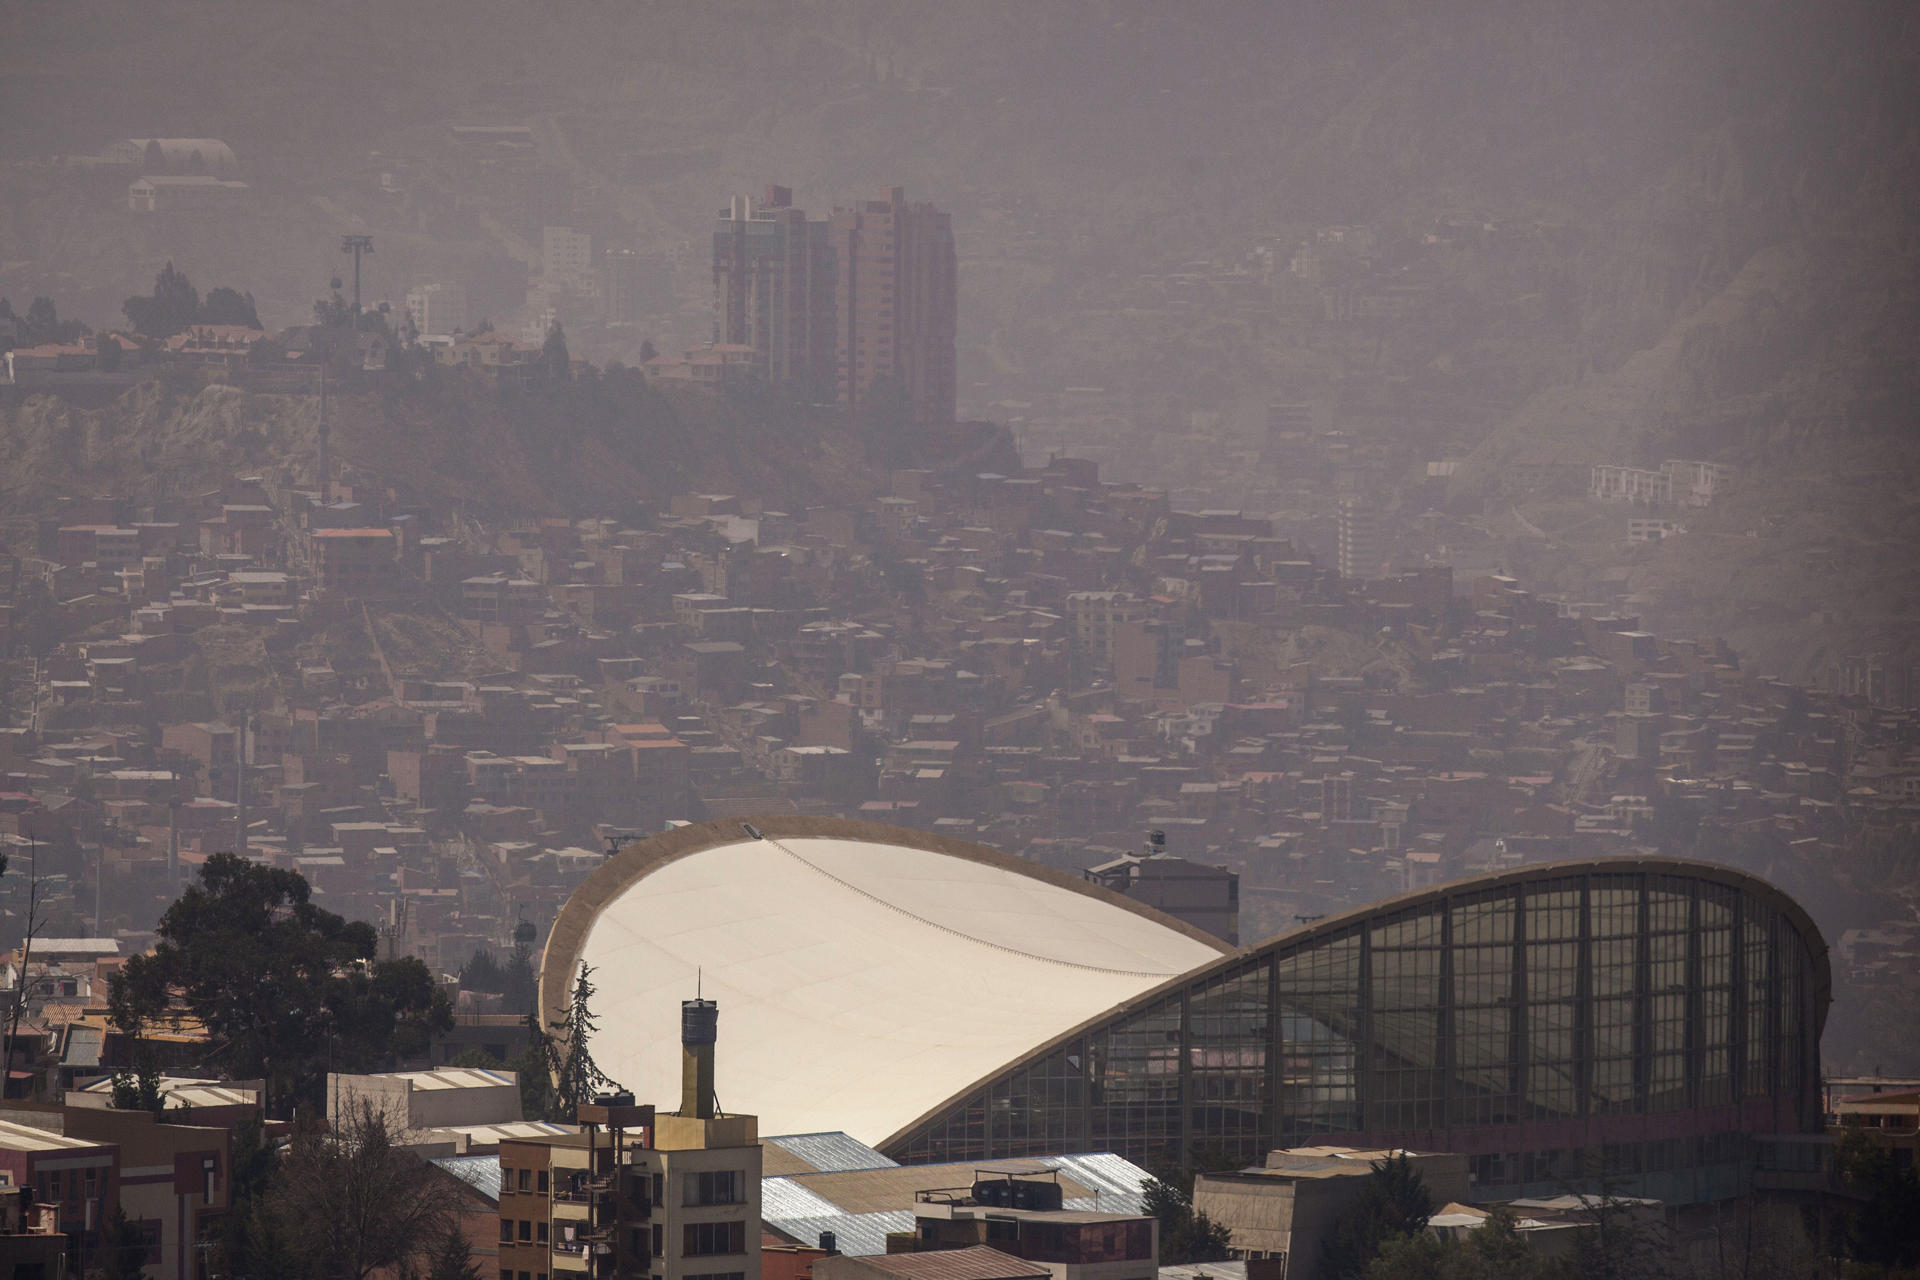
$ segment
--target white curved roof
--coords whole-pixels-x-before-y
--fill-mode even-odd
[[[699,989],[720,1005],[715,1094],[723,1111],[758,1115],[762,1132],[841,1130],[876,1143],[1016,1057],[1116,1004],[1221,955],[1222,949],[1150,913],[992,861],[863,839],[786,837],[755,840],[742,836],[657,865],[614,892],[588,926],[577,955],[595,969],[596,1062],[640,1099],[676,1108],[680,1094],[679,1005]]]

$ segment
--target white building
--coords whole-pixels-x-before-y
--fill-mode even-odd
[[[431,282],[419,285],[407,294],[405,304],[414,329],[420,335],[448,335],[467,329],[469,322],[467,293],[463,286],[442,282]]]
[[[590,235],[564,226],[547,226],[542,228],[542,271],[546,287],[553,289],[564,289],[583,296],[597,294],[598,284]]]

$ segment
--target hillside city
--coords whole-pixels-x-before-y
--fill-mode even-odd
[[[0,1017],[6,1017],[0,1203],[0,1276],[650,1277],[654,1280],[1298,1280],[1315,1276],[1758,1274],[1920,1264],[1913,1232],[1920,934],[1920,692],[1906,649],[1825,646],[1789,680],[1718,632],[1661,632],[1636,581],[1582,560],[1692,537],[1784,541],[1725,450],[1510,461],[1551,493],[1491,527],[1460,501],[1462,389],[1383,375],[1163,420],[1127,388],[1063,385],[997,395],[961,379],[961,280],[974,232],[931,188],[839,192],[812,218],[786,186],[711,198],[712,221],[669,255],[594,238],[591,193],[554,190],[528,125],[453,125],[435,162],[487,174],[488,201],[457,200],[427,163],[371,163],[362,181],[415,226],[515,232],[534,267],[524,292],[482,270],[383,274],[387,233],[329,232],[325,294],[299,325],[265,324],[245,278],[197,288],[172,261],[111,319],[46,296],[0,303],[0,399],[13,419],[0,595]],[[1671,997],[1691,1103],[1784,1108],[1751,1133],[1681,1125],[1524,1151],[1419,1149],[1438,1121],[1300,1128],[1382,1139],[1340,1146],[1200,1123],[1235,1106],[1234,1049],[1196,1047],[1197,1012],[1173,1020],[1180,1086],[1220,1073],[1180,1120],[1095,1142],[1090,1120],[1025,1138],[986,1083],[970,1120],[905,1108],[894,1131],[775,1133],[780,1117],[728,1113],[730,1004],[696,987],[673,997],[681,1025],[636,1026],[631,983],[578,921],[618,916],[611,886],[751,840],[806,862],[809,839],[968,859],[1031,894],[1093,894],[1109,942],[1143,916],[1175,962],[1048,961],[1148,981],[1088,1008],[1136,1013],[1157,984],[1454,884],[1585,875],[1571,933],[1477,939],[1526,952],[1512,989],[1605,949],[1601,879],[1639,875],[1639,934],[1717,938],[1756,969],[1699,995],[1714,943],[1638,956],[1643,1050]],[[1526,280],[1564,232],[1551,222],[1441,216],[1408,232],[1343,222],[1135,276],[1072,340],[1170,361],[1154,335],[1207,318],[1177,376],[1207,383],[1245,335],[1311,325],[1329,345],[1430,341],[1461,259]],[[133,220],[257,216],[252,176],[218,138],[124,138],[65,168]],[[1099,1076],[1091,1024],[1070,1017],[1031,1042],[1076,1087]],[[1362,1026],[1413,1017],[1383,1000],[1392,926],[1379,926],[1354,974]],[[978,219],[998,265],[1073,252],[1006,212]],[[641,1094],[614,1056],[644,1041],[682,1090]],[[1526,377],[1489,356],[1473,394],[1512,400]],[[929,968],[925,1002],[959,1009],[967,974]],[[1787,960],[1809,930],[1828,989]],[[184,453],[129,421],[198,431]],[[1005,1109],[1044,1093],[1035,1056]],[[876,903],[866,870],[823,874]],[[1721,1019],[1753,1055],[1702,1040]],[[1692,905],[1659,926],[1660,892]]]

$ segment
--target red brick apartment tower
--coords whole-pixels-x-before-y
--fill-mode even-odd
[[[834,211],[829,226],[836,259],[838,400],[853,416],[876,381],[894,377],[906,386],[916,424],[951,424],[955,415],[957,312],[956,259],[949,215],[924,202],[908,205],[902,188],[894,187],[884,197]]]

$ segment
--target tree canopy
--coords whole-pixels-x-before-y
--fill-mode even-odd
[[[548,330],[542,350],[542,362],[546,376],[555,381],[564,381],[569,377],[570,359],[563,330],[559,322],[555,321]]]
[[[154,339],[165,339],[196,324],[261,326],[252,295],[226,286],[215,286],[203,300],[187,276],[168,261],[156,277],[152,294],[131,296],[123,303],[123,310],[129,322],[138,333]]]
[[[1403,1152],[1373,1163],[1373,1174],[1326,1238],[1322,1248],[1321,1273],[1336,1280],[1361,1280],[1390,1241],[1418,1236],[1424,1230],[1435,1206],[1421,1176]]]
[[[116,1024],[129,1036],[164,1013],[174,998],[204,1024],[212,1040],[211,1057],[234,1078],[266,1078],[271,1097],[319,1102],[327,1069],[355,1071],[424,1052],[433,1033],[452,1026],[449,1004],[425,965],[415,957],[376,961],[377,936],[371,924],[347,920],[312,903],[308,883],[296,872],[261,865],[228,852],[210,856],[197,879],[162,915],[154,953],[132,958],[114,978],[108,1007]]]
[[[1160,1263],[1164,1266],[1224,1260],[1229,1257],[1231,1233],[1226,1224],[1214,1222],[1209,1216],[1193,1207],[1190,1180],[1149,1178],[1142,1183],[1143,1212],[1159,1220]]]

